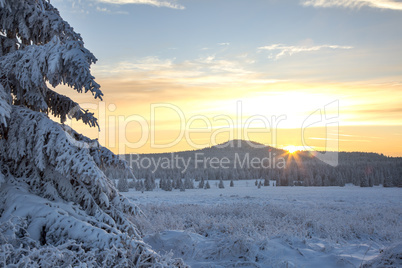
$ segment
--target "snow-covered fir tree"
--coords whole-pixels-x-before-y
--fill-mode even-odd
[[[117,185],[117,188],[119,192],[128,192],[129,190],[128,180],[125,178],[120,178]]]
[[[184,192],[186,188],[185,187],[185,183],[181,180],[183,179],[179,179],[179,187],[180,191]]]
[[[193,180],[192,180],[188,177],[186,177],[184,181],[184,188],[187,189],[194,189],[194,184]]]
[[[205,181],[204,183],[204,178],[200,178],[202,179],[199,181],[198,187],[199,189],[203,189],[204,187]]]
[[[159,188],[163,190],[166,190],[166,179],[162,178],[161,178],[159,182]]]
[[[218,187],[221,189],[225,188],[224,185],[223,181],[224,180],[220,179]]]
[[[173,187],[172,186],[172,180],[170,179],[166,179],[166,187],[165,185],[166,189],[164,190],[168,191],[172,191]]]
[[[170,260],[164,260],[142,242],[135,225],[129,220],[141,212],[138,208],[118,192],[111,181],[105,174],[106,170],[115,169],[131,173],[126,163],[98,143],[76,132],[63,124],[69,116],[92,127],[98,127],[97,119],[89,111],[82,109],[72,99],[57,92],[56,86],[64,84],[79,92],[91,93],[95,99],[101,100],[103,95],[99,85],[91,74],[89,66],[97,60],[91,52],[85,48],[81,37],[60,15],[57,9],[52,6],[49,0],[0,0],[0,191],[0,224],[2,231],[0,238],[0,248],[8,250],[0,252],[4,266],[27,267],[80,266],[132,267],[169,266],[177,264]],[[50,120],[49,114],[59,119],[60,123]]]
[[[135,186],[135,190],[138,191],[144,191],[145,189],[144,183],[143,180],[137,180]]]
[[[173,188],[176,189],[180,189],[181,182],[182,182],[180,178],[176,177],[175,179],[174,177],[173,184]]]
[[[135,183],[136,185],[135,179],[131,179],[133,180],[128,181],[128,188],[130,189],[134,189],[135,187]]]
[[[145,180],[144,184],[145,188],[145,191],[153,191],[155,188],[156,187],[155,180],[153,177],[154,176],[148,175]]]

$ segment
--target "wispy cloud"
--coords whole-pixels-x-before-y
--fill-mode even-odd
[[[386,0],[304,0],[301,4],[305,6],[324,7],[335,7],[356,8],[360,8],[364,6],[368,6],[370,7],[383,9],[402,10],[402,2],[398,1]]]
[[[98,6],[96,7],[96,11],[110,14],[121,14],[128,15],[129,13],[125,11],[113,11],[106,8],[102,8]]]
[[[159,59],[158,57],[150,56],[151,57],[147,57],[140,59],[139,59],[133,62],[123,62],[119,63],[119,71],[132,70],[152,71],[164,69],[170,69],[172,68],[174,59]]]
[[[266,74],[253,71],[253,62],[250,62],[247,57],[237,58],[221,58],[214,55],[209,55],[190,60],[179,61],[174,58],[166,59],[153,56],[121,62],[112,65],[94,66],[95,75],[105,78],[118,78],[126,81],[130,80],[135,81],[170,81],[185,86],[201,85],[212,86],[232,84],[270,84],[280,82],[278,79],[273,79]]]
[[[331,141],[348,142],[373,142],[369,140],[355,139],[351,140],[335,138],[326,138],[328,137],[324,138],[314,137],[310,137],[307,139],[314,140]]]
[[[280,44],[275,44],[267,46],[259,47],[258,50],[277,51],[276,55],[273,58],[278,59],[282,57],[287,55],[290,56],[294,54],[305,52],[320,51],[318,50],[327,49],[351,49],[354,47],[350,46],[328,45],[306,46],[291,46]]]
[[[182,5],[175,3],[175,1],[152,0],[96,0],[99,2],[111,4],[123,5],[126,4],[138,4],[149,5],[159,7],[165,7],[175,9],[179,9],[181,10],[186,8]]]
[[[194,63],[198,66],[210,71],[217,73],[221,73],[242,74],[246,74],[253,73],[249,70],[246,70],[241,62],[237,60],[227,59],[219,59],[214,55],[212,56],[202,57],[194,61]]]
[[[97,6],[96,9],[96,10],[100,12],[104,12],[108,13],[111,11],[106,8],[101,8]]]

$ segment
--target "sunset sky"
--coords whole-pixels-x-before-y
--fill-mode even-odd
[[[82,36],[86,45],[99,60],[91,69],[105,95],[103,103],[93,100],[90,95],[77,94],[71,89],[59,87],[59,91],[73,98],[84,107],[92,109],[99,117],[101,128],[100,134],[76,122],[70,123],[75,129],[100,139],[101,143],[117,153],[137,152],[141,153],[174,151],[201,148],[232,139],[248,139],[282,148],[290,145],[299,146],[307,145],[316,150],[333,150],[375,152],[402,157],[402,1],[376,0],[183,0],[174,1],[154,0],[51,0],[63,16]],[[327,132],[325,126],[328,122],[331,127],[339,125],[339,130]],[[332,147],[334,140],[339,140],[339,148]]]

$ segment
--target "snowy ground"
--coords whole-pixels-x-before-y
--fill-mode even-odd
[[[141,207],[146,216],[136,220],[146,242],[152,245],[155,250],[163,254],[169,252],[175,257],[180,257],[193,267],[358,267],[368,262],[374,262],[373,266],[397,267],[402,265],[402,188],[362,188],[353,186],[337,187],[263,187],[259,189],[254,185],[254,181],[235,181],[235,187],[229,187],[229,182],[225,182],[225,189],[218,189],[215,182],[211,182],[211,189],[201,189],[167,192],[158,189],[152,192],[137,192],[131,189],[126,195]]]

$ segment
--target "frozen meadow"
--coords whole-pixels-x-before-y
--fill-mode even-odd
[[[257,188],[252,180],[247,181],[235,181],[235,187],[229,187],[229,181],[224,181],[225,189],[219,189],[216,181],[210,181],[211,189],[193,189],[182,192],[175,190],[169,192],[158,189],[141,193],[132,189],[124,195],[139,205],[145,215],[134,219],[143,236],[145,242],[150,244],[154,250],[162,254],[171,254],[175,257],[181,258],[192,267],[370,267],[400,267],[402,263],[402,188],[367,187],[363,188],[350,185],[343,187],[266,187]]]

